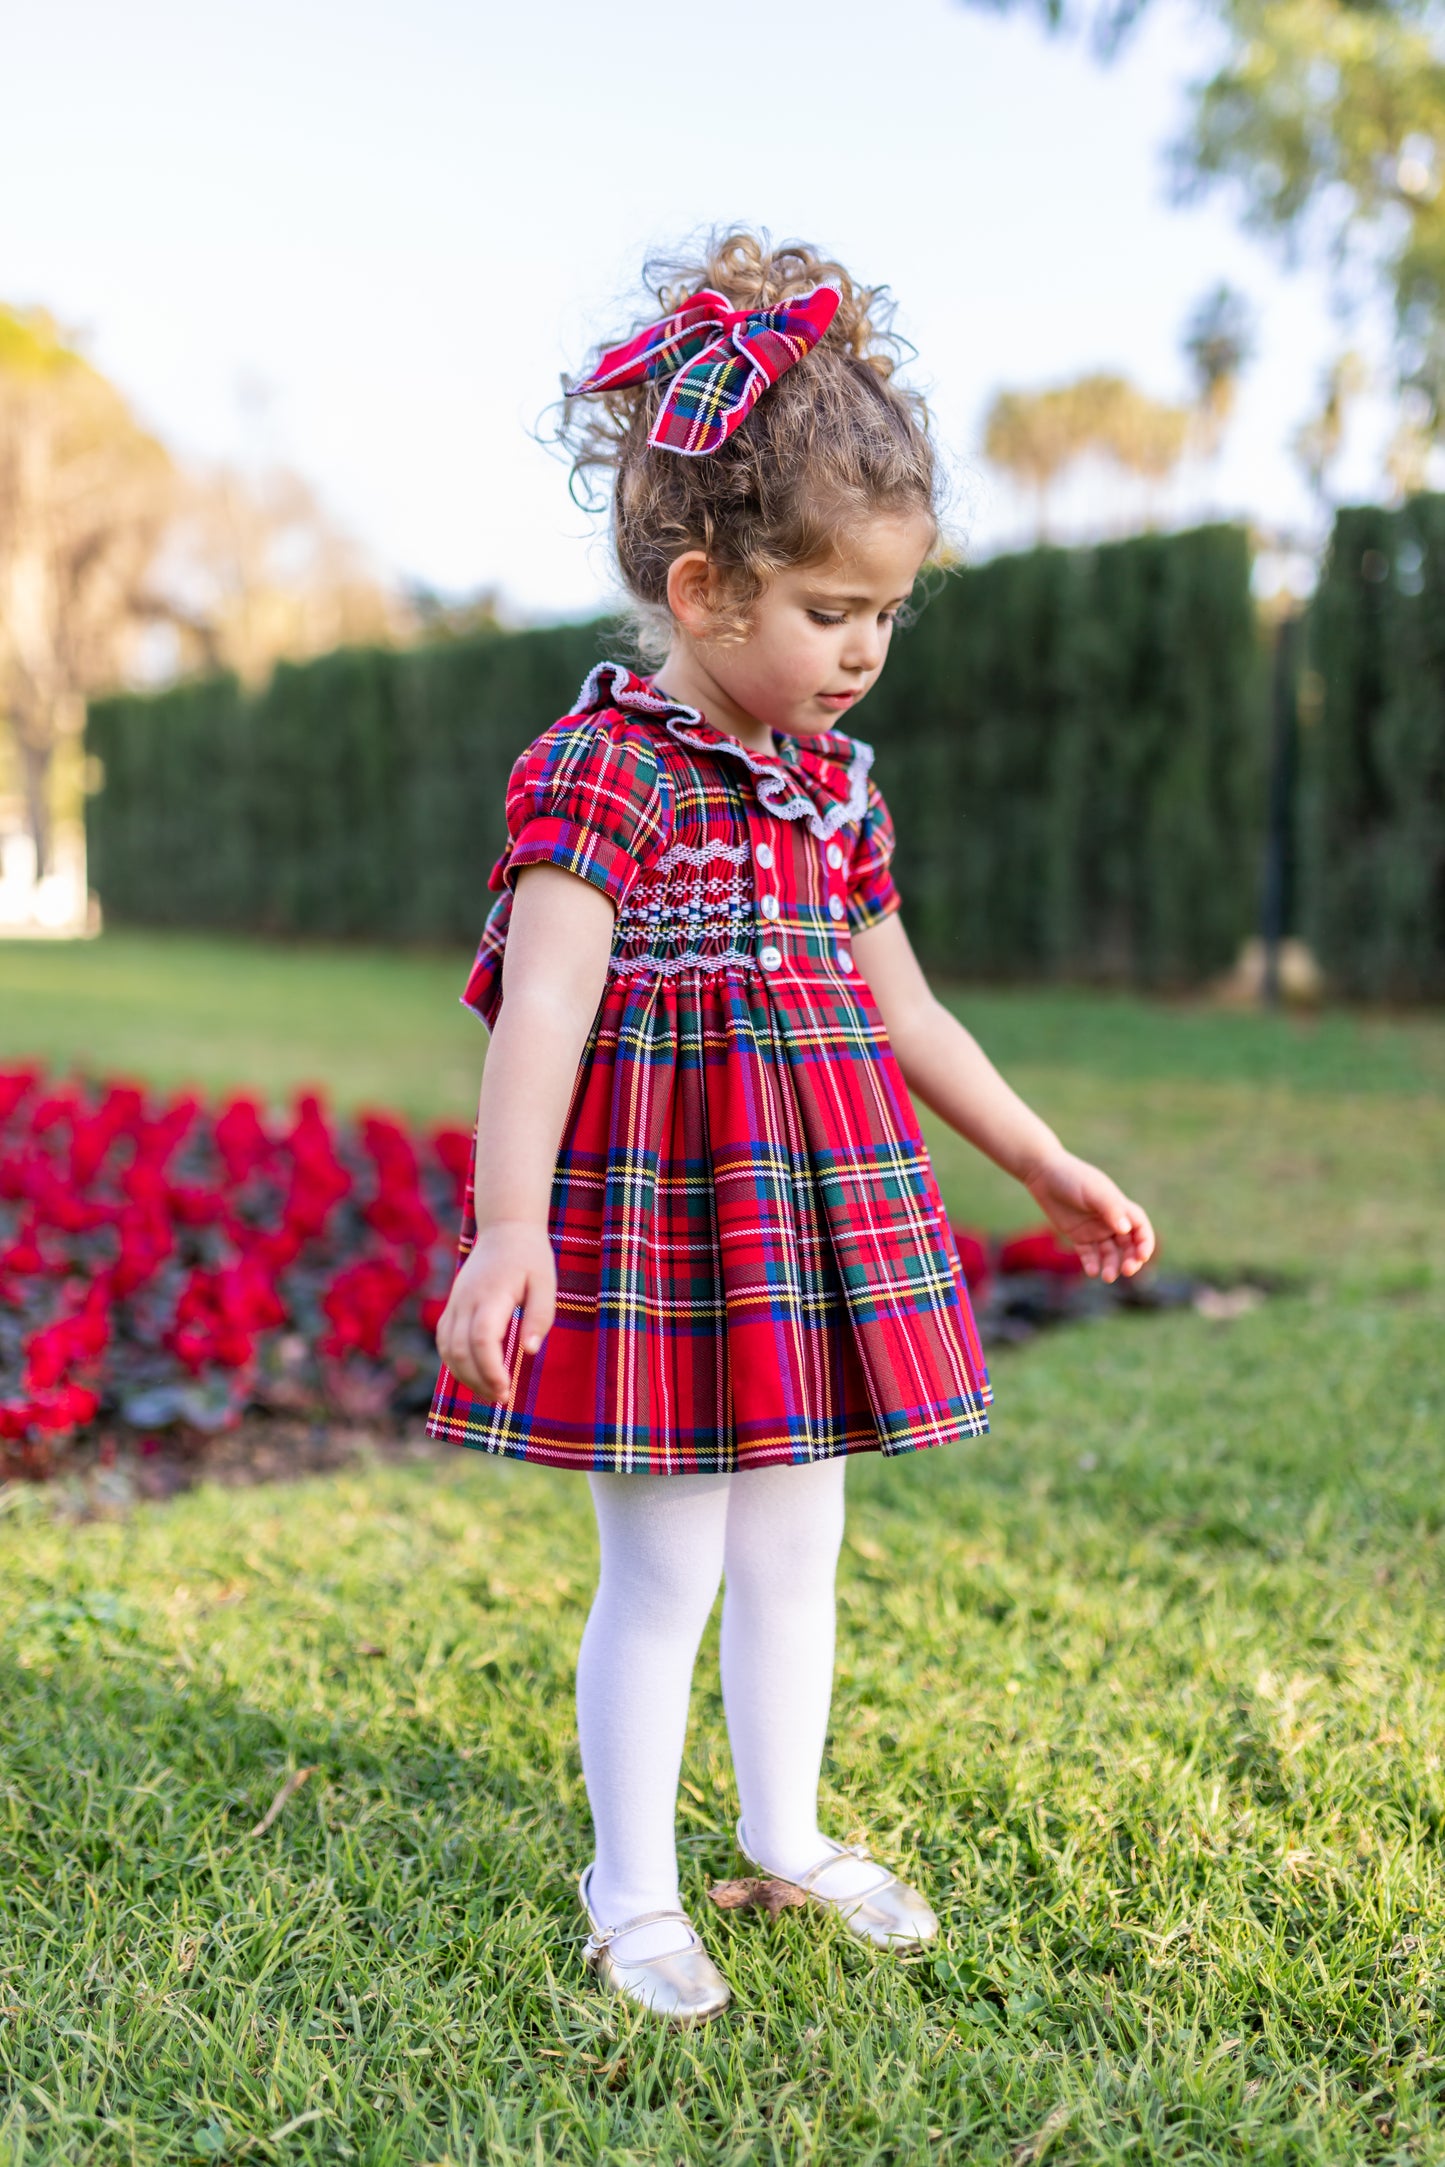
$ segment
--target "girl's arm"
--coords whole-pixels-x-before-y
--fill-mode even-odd
[[[503,960],[503,1000],[487,1053],[479,1099],[475,1170],[476,1242],[455,1278],[436,1335],[439,1355],[456,1378],[491,1399],[505,1398],[510,1380],[502,1345],[513,1313],[520,1305],[522,1350],[535,1353],[554,1320],[556,1277],[547,1221],[558,1147],[582,1052],[603,994],[615,909],[602,890],[557,866],[535,865],[519,870]]]
[[[853,938],[854,959],[874,994],[899,1066],[912,1092],[955,1130],[1023,1184],[1060,1232],[1078,1249],[1086,1271],[1109,1280],[1138,1271],[1153,1252],[1156,1240],[1146,1214],[1097,1168],[1067,1152],[1053,1131],[1008,1085],[968,1031],[932,994],[896,912]]]

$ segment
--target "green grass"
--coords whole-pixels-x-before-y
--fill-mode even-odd
[[[1075,1147],[1098,1155],[1152,1208],[1173,1261],[1283,1272],[1294,1290],[1227,1326],[1189,1315],[1109,1320],[996,1359],[996,1428],[976,1447],[852,1465],[828,1799],[832,1827],[863,1832],[933,1895],[946,1929],[936,1956],[877,1959],[823,1920],[713,1913],[705,1886],[731,1870],[732,1789],[711,1644],[702,1656],[681,1806],[688,1894],[737,1997],[728,2018],[696,2037],[666,2033],[598,1998],[582,1981],[574,1881],[588,1846],[569,1695],[594,1558],[586,1492],[574,1479],[458,1453],[262,1491],[202,1490],[112,1522],[60,1525],[44,1491],[10,1492],[0,1523],[0,1641],[7,1739],[0,1767],[0,2162],[657,2162],[980,2163],[1445,2161],[1445,1558],[1445,1111],[1445,1023],[1332,1014],[1308,1023],[1085,995],[960,993],[960,1011]],[[0,1059],[22,1051],[208,1085],[326,1080],[341,1103],[381,1099],[419,1115],[468,1113],[483,1035],[453,1004],[462,959],[406,958],[110,937],[86,949],[0,948]],[[1027,1221],[1029,1204],[959,1145],[939,1148],[950,1202],[997,1225]],[[297,1767],[316,1769],[261,1836],[246,1834]]]
[[[277,1098],[322,1083],[340,1106],[384,1103],[414,1117],[474,1112],[485,1034],[477,1018],[458,1005],[470,958],[459,955],[387,953],[344,947],[325,950],[177,936],[117,934],[88,943],[0,942],[0,1059],[32,1055],[57,1065],[216,1092],[241,1083]]]

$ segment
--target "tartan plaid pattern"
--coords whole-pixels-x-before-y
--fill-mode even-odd
[[[874,999],[852,967],[848,936],[900,907],[890,865],[894,835],[865,744],[838,733],[781,742],[778,759],[767,761],[611,663],[592,675],[577,706],[518,760],[508,791],[508,843],[492,874],[495,902],[463,998],[490,1026],[501,1008],[501,968],[515,872],[523,863],[560,863],[619,902],[611,965],[560,1143],[549,1224],[559,1271],[557,1320],[537,1356],[511,1355],[513,1385],[506,1402],[484,1402],[442,1369],[427,1424],[430,1434],[478,1449],[564,1467],[657,1474],[720,1471],[876,1449],[895,1454],[986,1431],[992,1392],[936,1180]],[[474,1194],[467,1181],[458,1257],[475,1241]]]
[[[715,451],[739,425],[763,391],[813,348],[828,329],[841,299],[835,287],[823,285],[769,309],[734,310],[722,294],[704,288],[675,311],[602,354],[592,372],[572,388],[575,397],[672,377],[648,435],[649,444],[690,456],[705,456]]]

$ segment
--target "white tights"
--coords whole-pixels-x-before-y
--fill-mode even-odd
[[[595,1829],[595,1861],[588,1891],[593,1915],[605,1926],[680,1904],[675,1839],[676,1800],[695,1657],[721,1578],[726,1577],[720,1648],[724,1706],[749,1850],[769,1871],[796,1878],[831,1848],[817,1825],[817,1786],[828,1720],[834,1656],[834,1579],[843,1526],[845,1460],[839,1459],[717,1475],[654,1476],[602,1473],[589,1476],[599,1529],[601,1575],[578,1659],[577,1694],[581,1755]],[[680,1945],[677,1926],[660,1924],[629,1935],[623,1955],[636,1960]],[[829,1873],[829,1894],[846,1894],[849,1871],[876,1880],[876,1870],[849,1865]]]

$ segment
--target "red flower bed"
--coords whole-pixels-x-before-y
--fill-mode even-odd
[[[50,1474],[56,1441],[95,1424],[143,1433],[179,1424],[201,1432],[231,1428],[247,1408],[368,1419],[425,1408],[437,1370],[433,1333],[450,1283],[472,1136],[457,1126],[416,1133],[380,1112],[335,1122],[312,1094],[279,1118],[244,1096],[211,1111],[190,1094],[160,1100],[129,1084],[56,1083],[31,1068],[0,1070],[0,1476]],[[1004,1283],[1055,1282],[1079,1273],[1078,1259],[1045,1229],[992,1244],[975,1231],[954,1230],[981,1318],[997,1305]]]
[[[204,1430],[231,1426],[247,1406],[374,1414],[427,1401],[437,1368],[432,1336],[452,1276],[460,1201],[470,1155],[469,1132],[445,1127],[418,1137],[380,1113],[346,1124],[330,1121],[316,1096],[302,1096],[290,1118],[274,1119],[245,1096],[212,1113],[189,1095],[157,1101],[131,1085],[52,1084],[35,1069],[0,1071],[0,1474],[47,1474],[54,1440],[99,1420],[145,1430],[180,1422]]]

